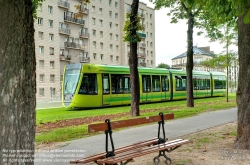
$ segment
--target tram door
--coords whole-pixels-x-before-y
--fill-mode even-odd
[[[103,74],[102,77],[102,92],[103,90],[102,97],[102,104],[103,106],[108,105],[110,105],[111,94],[110,91],[110,81],[109,74]]]
[[[161,76],[161,89],[162,87],[161,94],[161,100],[169,100],[169,94],[168,96],[169,92],[169,84],[168,77],[166,76]]]
[[[151,86],[151,76],[149,75],[142,75],[142,102],[144,102],[151,101],[152,97],[151,99],[152,95],[151,97],[152,92],[151,89],[152,91]]]
[[[110,104],[113,105],[119,105],[123,104],[124,94],[123,75],[121,74],[111,74],[111,95]]]

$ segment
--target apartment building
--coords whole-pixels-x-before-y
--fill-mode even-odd
[[[88,63],[114,65],[128,65],[128,61],[130,53],[129,43],[124,43],[123,38],[124,34],[123,29],[125,22],[127,13],[130,12],[132,0],[91,0],[91,3],[87,4],[81,2],[81,0],[52,0],[46,0],[38,5],[37,18],[34,23],[35,29],[36,60],[37,64],[37,101],[53,101],[61,99],[61,84],[64,66],[69,63]],[[154,10],[146,5],[148,4],[140,2],[138,11],[141,22],[145,29],[138,32],[142,38],[142,42],[138,43],[138,66],[143,67],[155,67],[155,17]],[[79,9],[76,9],[75,5],[79,5]]]

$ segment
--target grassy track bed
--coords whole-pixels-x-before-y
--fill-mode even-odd
[[[123,106],[121,107],[113,107],[100,109],[84,110],[69,110],[62,108],[58,108],[41,110],[37,111],[37,125],[36,142],[40,143],[49,142],[62,142],[85,137],[90,136],[87,131],[87,124],[95,122],[103,122],[106,118],[110,118],[112,120],[118,120],[132,118],[129,114],[130,106]],[[169,102],[140,105],[140,117],[156,115],[160,112],[167,113],[175,113],[175,119],[187,117],[196,115],[200,113],[230,108],[236,107],[236,98],[235,94],[230,94],[229,98],[229,102],[225,102],[225,97],[220,97],[199,99],[195,99],[195,107],[191,108],[186,108],[186,100],[177,101]]]

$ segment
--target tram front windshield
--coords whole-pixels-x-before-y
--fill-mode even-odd
[[[64,94],[74,94],[79,80],[80,74],[80,69],[68,69],[70,70],[66,70],[64,84]]]

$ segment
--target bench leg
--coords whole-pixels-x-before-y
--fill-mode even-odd
[[[159,151],[159,155],[157,156],[153,159],[154,165],[158,165],[160,161],[159,157],[162,156],[164,156],[166,160],[165,161],[166,165],[171,165],[172,162],[170,158],[166,156],[168,155],[165,154],[165,151]]]

